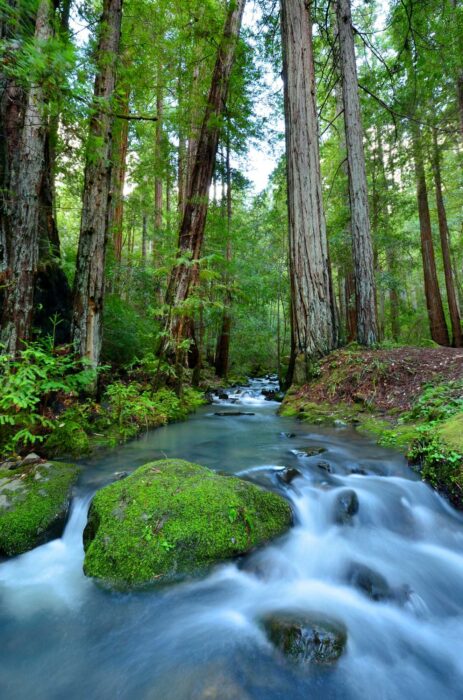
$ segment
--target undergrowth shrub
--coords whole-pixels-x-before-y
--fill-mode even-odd
[[[94,379],[94,370],[84,364],[65,347],[55,351],[49,341],[28,344],[16,359],[6,354],[0,356],[0,445],[5,452],[12,452],[43,441],[48,433],[56,427],[56,423],[52,418],[48,409],[58,394],[71,394],[76,395],[87,387]]]
[[[408,413],[404,415],[404,419],[417,419],[427,421],[440,421],[448,418],[463,410],[463,381],[449,381],[451,382],[436,385],[432,384],[427,385],[424,390],[415,402],[412,408]]]

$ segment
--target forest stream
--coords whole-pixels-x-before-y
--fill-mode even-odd
[[[82,462],[84,467],[63,537],[0,565],[0,696],[5,700],[101,699],[148,700],[330,700],[456,700],[463,695],[463,517],[417,477],[400,454],[381,448],[349,427],[316,427],[276,415],[278,404],[265,398],[261,390],[276,388],[272,379],[256,380],[201,409],[189,420],[151,431],[135,441]],[[105,591],[83,575],[82,533],[90,500],[97,489],[146,462],[165,457],[178,457],[226,472],[235,473],[281,492],[292,502],[296,524],[285,537],[240,561],[221,564],[204,577],[174,585],[127,593]],[[282,611],[336,621],[347,629],[347,646],[336,664],[303,670],[285,661],[270,644],[260,622],[264,617]],[[335,515],[340,496],[347,489],[358,496],[358,511],[345,523]],[[280,477],[284,467],[296,469],[301,473],[288,485]],[[240,411],[254,415],[220,416],[215,413]]]

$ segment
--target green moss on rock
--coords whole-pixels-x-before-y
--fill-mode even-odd
[[[0,556],[12,556],[25,552],[61,533],[63,528],[69,506],[72,487],[77,478],[78,470],[74,465],[47,462],[19,469],[0,472]]]
[[[85,556],[84,573],[117,586],[143,585],[156,580],[165,580],[193,572],[219,561],[240,555],[284,533],[292,523],[292,510],[283,498],[236,477],[222,476],[204,467],[181,460],[170,459],[150,463],[138,469],[129,477],[106,487],[97,493],[92,502],[84,535]]]

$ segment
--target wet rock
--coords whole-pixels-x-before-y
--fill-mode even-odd
[[[319,446],[312,446],[308,447],[298,448],[298,451],[308,457],[310,457],[318,455],[323,453],[327,451],[325,447]]]
[[[279,480],[286,484],[291,484],[293,480],[299,477],[302,477],[302,473],[298,469],[294,468],[285,468],[284,470],[277,472],[277,476]]]
[[[230,416],[253,416],[256,414],[252,412],[251,412],[229,411],[225,412],[226,411],[222,412],[215,412],[215,414],[213,415],[225,417]]]
[[[350,489],[346,489],[337,496],[334,509],[334,518],[336,523],[345,525],[351,523],[354,515],[359,511],[359,502],[358,497],[355,491]]]
[[[361,590],[371,599],[375,601],[392,600],[395,596],[387,581],[384,577],[367,566],[359,563],[353,563],[347,573],[347,581],[353,586]]]
[[[268,401],[273,401],[282,402],[284,398],[284,393],[278,390],[262,389],[262,393]]]
[[[15,460],[11,459],[0,463],[0,471],[7,470],[12,470],[16,469],[20,466],[21,462],[20,458]]]
[[[38,464],[31,458],[20,475],[16,472],[0,480],[0,555],[13,556],[27,551],[61,534],[63,530],[70,502],[72,487],[77,478],[78,471],[75,466],[62,463],[41,463],[40,457]]]
[[[42,461],[40,457],[35,453],[31,452],[33,453],[29,453],[26,457],[25,456],[21,463],[21,467],[24,466],[29,466],[35,464],[36,464]]]
[[[229,397],[228,393],[221,389],[218,389],[216,392],[216,396],[221,400],[228,400],[229,398]]]
[[[320,460],[316,465],[318,468],[329,473],[333,473],[331,472],[333,471],[331,466],[328,462],[324,460]]]
[[[120,480],[124,479],[129,476],[129,472],[125,471],[119,471],[114,473],[114,476],[116,480]]]
[[[347,641],[347,634],[344,627],[335,623],[327,622],[307,617],[278,616],[264,620],[264,627],[271,642],[287,659],[301,667],[310,667],[314,665],[332,665],[339,659],[343,652]]]
[[[296,437],[296,434],[294,433],[287,433],[281,432],[283,433],[280,433],[282,437],[287,437],[285,438],[291,439]]]
[[[98,491],[92,502],[84,535],[85,560],[84,571],[87,575],[100,579],[107,584],[125,588],[160,581],[174,580],[183,575],[196,573],[215,563],[244,554],[286,532],[292,522],[292,511],[287,501],[280,496],[234,476],[222,476],[204,467],[181,460],[167,459],[145,464],[123,480],[115,482]],[[120,521],[118,514],[124,512],[124,519]]]
[[[204,395],[204,399],[207,405],[208,404],[212,404],[214,400],[214,396],[212,392],[210,391],[206,391]]]
[[[365,470],[360,468],[353,468],[350,470],[350,474],[354,474],[358,475],[367,476],[368,474],[369,473]]]

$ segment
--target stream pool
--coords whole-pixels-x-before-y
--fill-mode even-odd
[[[277,403],[263,399],[262,387],[272,388],[272,381],[253,380],[250,386],[198,411],[190,420],[152,431],[132,442],[82,462],[83,470],[63,537],[0,565],[0,699],[5,700],[286,700],[461,700],[463,696],[463,517],[416,477],[400,454],[379,447],[349,427],[323,428],[276,416]],[[297,523],[285,537],[244,560],[219,565],[201,579],[135,593],[112,593],[101,589],[82,574],[82,535],[89,503],[95,490],[115,479],[115,472],[131,471],[146,462],[167,456],[183,458],[219,470],[236,473],[283,492],[293,505]],[[341,622],[349,631],[346,650],[334,667],[318,667],[308,673],[286,663],[271,647],[258,620],[277,611],[313,615]],[[356,491],[360,508],[347,525],[336,523],[336,500],[345,488]],[[372,598],[360,584],[359,572],[367,570],[377,578],[380,593]],[[289,486],[282,483],[277,474],[284,467],[294,467],[302,473]],[[253,411],[253,416],[216,416],[217,411]],[[324,453],[308,457],[302,449],[323,447]]]

